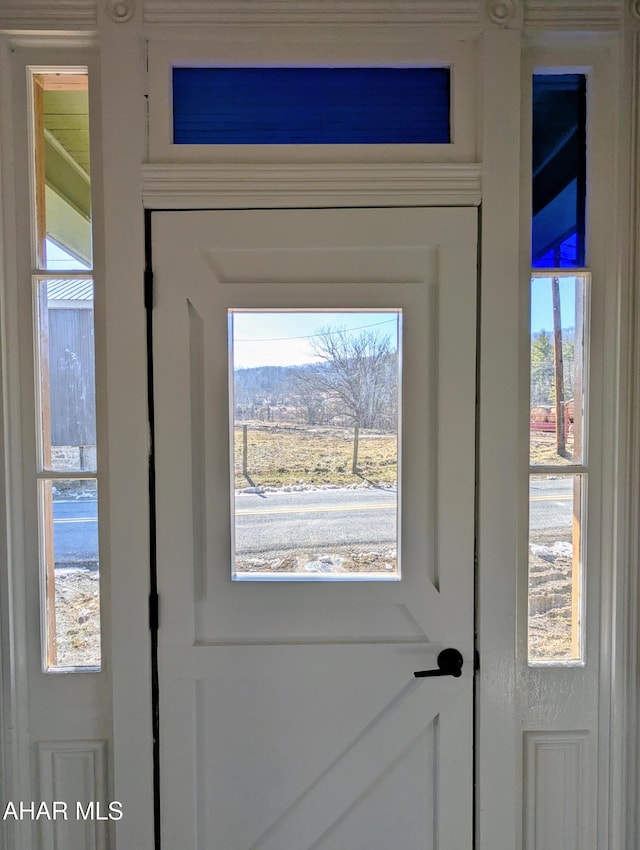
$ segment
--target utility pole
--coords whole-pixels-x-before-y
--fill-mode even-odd
[[[559,278],[553,277],[551,282],[552,288],[553,319],[554,335],[554,366],[555,388],[555,408],[557,455],[566,457],[566,434],[564,410],[565,405],[564,392],[564,379],[561,312]]]

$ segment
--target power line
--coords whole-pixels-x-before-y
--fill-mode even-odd
[[[327,331],[322,333],[318,333],[310,335],[286,337],[251,339],[234,339],[234,343],[270,342],[279,341],[284,341],[304,339],[309,339],[338,334],[344,332],[347,328],[341,328],[334,331]],[[349,332],[378,326],[394,322],[397,322],[397,318],[348,329]]]

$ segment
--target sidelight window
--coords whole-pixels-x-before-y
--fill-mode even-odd
[[[589,273],[585,270],[586,244],[586,78],[584,74],[535,74],[533,80],[532,265],[534,269],[530,285],[529,522],[528,553],[528,659],[530,664],[575,664],[584,662],[585,544],[588,473],[588,409]]]
[[[583,658],[585,548],[584,544],[588,466],[586,430],[587,343],[588,274],[535,275],[531,280],[530,396],[529,589],[529,662],[534,663],[577,662]]]
[[[88,71],[75,68],[57,72],[32,72],[32,159],[33,267],[32,278],[36,383],[37,468],[43,669],[50,671],[101,668],[98,527],[98,483],[94,325],[94,299],[88,93]]]

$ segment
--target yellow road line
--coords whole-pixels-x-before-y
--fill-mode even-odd
[[[98,517],[80,517],[78,518],[54,518],[54,524],[63,523],[76,523],[97,522]]]
[[[552,495],[530,496],[528,501],[548,501],[569,500],[573,500],[573,495],[567,494],[560,494],[558,495]]]
[[[356,511],[387,509],[396,509],[396,504],[392,503],[380,503],[378,504],[356,505],[328,506],[284,508],[257,510],[236,510],[235,515],[250,515],[287,514],[308,513],[333,512]]]

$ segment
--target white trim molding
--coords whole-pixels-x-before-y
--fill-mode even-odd
[[[135,13],[135,0],[107,0],[105,10],[108,17],[115,23],[125,23],[131,20]]]
[[[441,26],[479,29],[485,20],[492,26],[513,27],[525,26],[532,29],[583,30],[619,30],[625,20],[640,21],[640,2],[636,0],[574,0],[568,4],[554,0],[487,0],[329,0],[200,0],[146,0],[140,3],[145,24],[174,28],[244,24],[264,25],[317,24],[329,25],[398,24]],[[0,30],[83,30],[96,28],[98,3],[102,3],[111,20],[122,24],[132,19],[135,10],[134,0],[0,0]]]
[[[41,800],[53,807],[53,801],[58,801],[67,807],[64,811],[68,817],[45,819],[40,823],[43,847],[63,848],[67,850],[98,850],[109,847],[107,787],[107,742],[103,740],[65,740],[61,741],[42,741],[37,743],[37,754]],[[70,831],[66,821],[79,820],[77,805],[90,814],[87,823]]]
[[[487,0],[485,7],[486,17],[490,23],[503,28],[522,28],[523,16],[522,0]]]
[[[88,29],[95,30],[97,23],[96,0],[0,0],[0,29],[22,30],[83,30]]]
[[[617,638],[621,647],[615,654],[620,657],[613,700],[620,702],[614,713],[614,750],[619,760],[621,770],[617,771],[619,792],[618,811],[622,811],[625,850],[635,850],[640,832],[640,755],[638,748],[640,741],[640,700],[638,696],[638,684],[640,677],[640,615],[638,609],[640,581],[640,494],[637,489],[640,476],[640,348],[640,170],[640,31],[630,35],[629,51],[630,113],[628,145],[630,154],[629,167],[624,176],[629,186],[628,229],[623,238],[628,241],[628,263],[623,272],[628,278],[627,351],[622,353],[626,364],[626,437],[626,491],[623,496],[626,502],[626,539],[623,546],[624,554],[618,590],[618,609]]]
[[[172,0],[145,0],[144,7],[144,23],[177,26],[236,24],[271,24],[286,25],[292,22],[312,24],[417,24],[479,26],[479,0],[359,0],[355,2],[348,0],[267,0],[182,0],[181,4]]]
[[[478,206],[481,199],[481,165],[476,163],[454,164],[351,164],[267,164],[263,165],[227,164],[151,164],[143,166],[143,199],[145,207],[151,209],[172,209],[188,207],[194,209],[259,207],[265,205],[277,207],[302,207],[312,203],[319,206],[407,206]]]
[[[582,848],[588,845],[588,820],[587,813],[589,798],[587,778],[589,774],[587,739],[589,735],[588,731],[577,731],[524,732],[524,850],[538,850],[553,846],[561,834],[563,848]]]
[[[624,16],[624,0],[579,0],[568,3],[561,3],[556,0],[525,0],[524,17],[525,28],[586,30],[619,29],[622,24]]]

